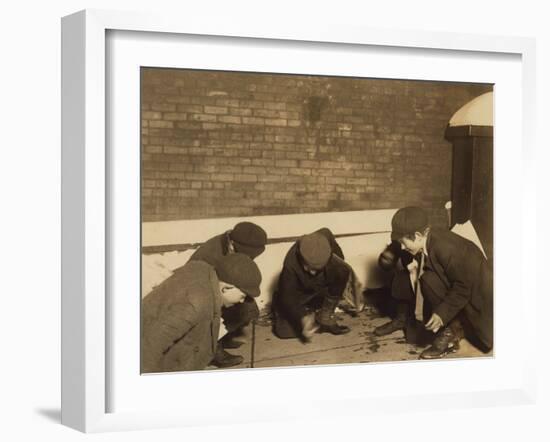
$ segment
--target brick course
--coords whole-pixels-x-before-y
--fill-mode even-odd
[[[142,220],[147,221],[315,212],[389,208],[412,204],[431,209],[436,225],[445,223],[444,203],[450,199],[451,169],[451,144],[444,139],[446,125],[455,111],[473,98],[492,89],[491,85],[438,82],[259,74],[143,68],[141,77],[142,165]]]

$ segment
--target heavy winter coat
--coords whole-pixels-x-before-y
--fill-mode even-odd
[[[219,281],[212,266],[202,261],[191,261],[176,270],[173,275],[156,288],[142,300],[141,317],[141,373],[195,370],[204,369],[212,360],[216,349],[219,331],[222,302],[219,286]]]
[[[493,347],[493,275],[487,261],[477,246],[472,242],[450,231],[439,231],[435,230],[429,233],[426,246],[427,257],[424,268],[424,272],[420,279],[424,296],[428,293],[436,298],[429,300],[433,307],[433,312],[440,316],[445,325],[460,314],[463,314],[479,340],[489,349]]]
[[[296,330],[301,330],[301,319],[307,312],[307,305],[314,298],[330,298],[336,301],[340,298],[348,280],[350,270],[347,265],[343,262],[344,256],[330,229],[324,228],[317,231],[328,239],[333,254],[324,269],[314,276],[305,271],[299,251],[299,242],[297,241],[288,251],[283,264],[283,269],[280,276],[277,290],[273,300],[273,308],[277,316],[291,323]]]

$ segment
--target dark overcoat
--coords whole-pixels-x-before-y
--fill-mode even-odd
[[[203,369],[212,361],[216,349],[219,332],[222,302],[219,286],[219,281],[212,266],[202,261],[191,261],[175,270],[174,274],[158,286],[142,300],[141,313],[141,373],[195,370]]]
[[[433,230],[428,235],[426,249],[427,255],[424,268],[424,272],[420,279],[423,294],[431,296],[435,299],[427,299],[432,303],[433,312],[439,315],[445,325],[459,315],[463,315],[476,336],[487,349],[493,348],[493,277],[492,272],[486,259],[478,247],[472,242],[452,232],[444,230]]]
[[[197,260],[204,261],[215,267],[218,261],[224,256],[228,254],[229,248],[229,243],[228,232],[215,236],[205,242],[191,255],[190,260]]]
[[[299,242],[294,243],[287,253],[279,279],[278,286],[273,298],[273,309],[277,318],[289,322],[295,331],[301,331],[301,319],[307,312],[307,305],[314,298],[331,298],[338,300],[341,296],[349,276],[349,269],[346,264],[341,261],[345,258],[342,251],[330,229],[324,228],[317,231],[328,239],[333,254],[324,269],[314,276],[304,270],[299,251]]]

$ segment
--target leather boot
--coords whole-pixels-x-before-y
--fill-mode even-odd
[[[339,301],[336,299],[326,297],[323,301],[322,307],[316,314],[316,319],[319,326],[318,333],[322,333],[327,332],[336,335],[346,334],[346,333],[350,332],[350,328],[346,326],[340,325],[336,322],[335,314],[334,312]]]
[[[210,364],[219,368],[226,368],[238,365],[242,363],[244,359],[241,355],[233,355],[229,353],[224,350],[222,345],[219,341],[217,347],[214,358]]]
[[[399,330],[404,330],[406,326],[409,315],[409,308],[408,304],[400,301],[397,305],[397,313],[395,318],[388,322],[382,325],[375,328],[374,333],[377,336],[383,336],[391,334]]]
[[[448,326],[438,332],[432,345],[421,353],[419,357],[421,359],[434,359],[441,358],[450,353],[453,353],[459,350],[459,341],[465,336],[461,325],[459,319],[454,319]]]

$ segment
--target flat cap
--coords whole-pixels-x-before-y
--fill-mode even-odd
[[[423,232],[429,225],[428,217],[425,211],[419,207],[410,206],[399,209],[394,215],[391,222],[392,227],[391,240],[399,240],[407,235],[413,234],[416,232]]]
[[[259,226],[250,222],[239,222],[229,234],[230,239],[233,241],[236,252],[247,254],[252,259],[264,252],[267,241],[267,233]]]
[[[306,264],[314,270],[319,270],[325,267],[331,257],[332,251],[328,239],[320,233],[316,232],[302,236],[299,241],[299,252]]]
[[[260,284],[262,279],[260,271],[258,267],[250,257],[241,253],[236,253],[223,256],[217,263],[215,269],[219,280],[235,286],[249,296],[256,297],[260,295]]]

